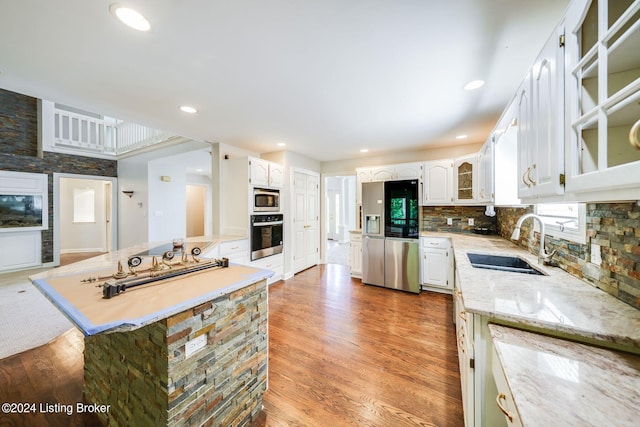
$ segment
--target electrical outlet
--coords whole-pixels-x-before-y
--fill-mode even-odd
[[[447,225],[452,225],[453,223],[453,219],[451,218],[447,218]]]
[[[602,261],[601,256],[601,246],[597,244],[591,244],[591,247],[590,262],[597,265],[600,265]]]
[[[185,358],[189,358],[192,355],[206,346],[207,340],[207,334],[205,333],[185,343]]]
[[[468,218],[468,225],[470,226],[474,226],[474,218]]]

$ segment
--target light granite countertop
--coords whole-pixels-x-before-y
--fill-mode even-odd
[[[490,317],[492,322],[510,325],[584,342],[640,353],[640,311],[556,267],[540,266],[537,262],[537,257],[502,237],[430,232],[423,232],[421,236],[451,237],[454,250],[456,267],[456,286],[460,289],[466,311]],[[473,268],[466,253],[483,253],[521,257],[547,275],[542,276],[484,269]]]
[[[542,426],[638,426],[638,403],[640,399],[640,356],[586,345],[497,325],[488,325],[494,343],[497,355],[522,424],[528,427]]]

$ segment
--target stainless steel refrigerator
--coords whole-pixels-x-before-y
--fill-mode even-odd
[[[417,180],[362,183],[363,239],[363,270],[362,279],[363,283],[418,293],[420,292],[419,277],[419,232]]]

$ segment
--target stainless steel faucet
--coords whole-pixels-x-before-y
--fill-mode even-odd
[[[556,251],[555,249],[549,254],[546,253],[545,246],[545,225],[541,218],[537,215],[532,213],[528,213],[520,217],[517,222],[516,227],[511,236],[511,239],[516,241],[519,239],[521,227],[522,223],[528,218],[536,219],[540,225],[540,243],[538,259],[538,263],[542,265],[550,261],[552,257]]]

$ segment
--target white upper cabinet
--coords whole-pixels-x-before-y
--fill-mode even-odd
[[[640,124],[640,2],[630,0],[602,1],[574,0],[567,12],[566,21],[566,31],[567,142],[566,148],[567,164],[566,190],[575,199],[617,200],[640,197],[640,145],[638,141],[638,131]]]
[[[457,204],[467,204],[477,202],[478,174],[478,158],[477,154],[473,154],[455,159],[453,171],[454,185],[454,202]]]
[[[477,201],[481,203],[494,203],[494,149],[493,134],[485,143],[478,154],[478,159],[477,190]]]
[[[415,163],[407,163],[399,164],[395,166],[395,180],[403,180],[414,179],[423,180],[423,165],[420,161]]]
[[[284,184],[284,167],[276,163],[256,158],[249,158],[250,168],[250,178],[252,186],[264,186],[269,187],[282,188]]]
[[[543,48],[518,90],[516,98],[518,114],[518,173],[519,177],[518,194],[520,198],[533,199],[538,197],[559,195],[564,192],[564,50],[564,25],[559,25]]]
[[[422,201],[424,205],[451,205],[453,202],[453,160],[440,160],[438,161],[430,161],[424,163],[424,179]]]
[[[495,137],[494,154],[494,202],[496,206],[505,206],[520,205],[520,200],[518,197],[518,187],[519,179],[516,159],[518,158],[517,147],[518,128],[517,121],[512,120],[511,122],[498,132],[494,133]],[[509,114],[508,118],[512,118]]]
[[[362,200],[362,183],[367,182],[371,182],[371,177],[370,168],[360,168],[356,170],[356,204],[361,206]]]
[[[389,166],[374,167],[370,168],[370,181],[373,182],[386,181],[395,179],[395,165],[387,165]]]

